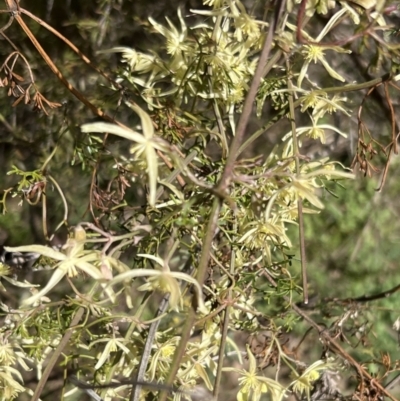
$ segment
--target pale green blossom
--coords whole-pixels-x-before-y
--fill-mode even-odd
[[[131,353],[124,343],[128,340],[122,339],[113,338],[109,339],[108,337],[103,339],[99,339],[94,341],[90,344],[89,348],[93,347],[94,345],[103,342],[107,342],[103,350],[98,358],[97,362],[94,368],[96,370],[100,369],[106,362],[110,358],[111,353],[115,352],[119,350],[123,351],[126,355],[131,355]]]
[[[167,22],[170,28],[169,29],[158,23],[150,17],[149,20],[155,29],[166,38],[166,47],[167,53],[173,56],[181,58],[185,52],[189,49],[188,45],[185,43],[187,36],[187,28],[184,19],[182,18],[182,14],[181,9],[178,9],[178,16],[181,26],[181,32],[179,32],[169,19],[170,18],[166,17]]]
[[[25,392],[25,388],[15,379],[15,377],[21,382],[23,381],[22,376],[18,370],[13,368],[9,366],[0,366],[0,401],[10,401],[18,397],[19,393]]]
[[[79,226],[74,230],[74,236],[68,239],[62,250],[58,251],[48,246],[34,245],[15,247],[6,247],[6,252],[33,252],[48,257],[56,262],[53,268],[55,271],[46,285],[38,292],[22,302],[26,305],[31,305],[38,301],[54,288],[65,276],[74,277],[78,275],[78,269],[100,282],[104,282],[107,279],[101,271],[99,267],[102,263],[104,256],[98,251],[87,251],[83,248],[86,242],[86,235],[85,230]],[[112,302],[115,298],[114,291],[110,288],[104,289]],[[106,257],[111,264],[118,263],[112,258]]]
[[[312,115],[316,121],[323,117],[326,113],[331,114],[339,110],[343,112],[350,117],[350,113],[343,107],[341,103],[347,101],[347,97],[342,97],[335,95],[330,99],[326,98],[321,100],[316,104],[314,109]]]
[[[242,243],[251,249],[261,249],[268,263],[272,263],[271,249],[276,243],[285,244],[289,247],[291,247],[291,242],[285,233],[286,229],[283,222],[276,215],[270,218],[269,211],[267,208],[264,219],[260,219],[248,222],[243,228],[244,234],[239,238],[238,243]]]
[[[351,53],[351,51],[338,46],[321,46],[317,44],[305,44],[302,49],[301,52],[305,60],[299,74],[298,78],[297,87],[300,88],[303,80],[306,75],[309,65],[312,62],[316,63],[318,62],[322,64],[330,76],[340,81],[344,82],[346,80],[331,67],[325,57],[325,50],[332,50],[338,53]],[[334,14],[317,37],[315,40],[303,31],[303,35],[307,41],[312,42],[319,43],[325,36],[335,25],[338,20],[348,11],[343,8]],[[297,27],[288,23],[287,25],[290,29],[297,30]]]
[[[227,4],[227,0],[204,0],[203,3],[205,5],[207,5],[213,7],[214,9],[218,9],[221,8]]]
[[[14,350],[12,346],[6,339],[3,335],[0,335],[0,364],[9,366],[14,364],[16,360],[16,356]]]
[[[125,282],[135,277],[149,277],[148,282],[138,288],[139,291],[152,290],[157,289],[170,295],[169,303],[172,308],[177,308],[181,300],[181,292],[179,284],[177,280],[183,280],[193,284],[197,295],[198,307],[198,311],[202,313],[206,313],[208,312],[204,304],[201,287],[196,279],[185,273],[171,271],[167,263],[165,263],[163,259],[157,256],[146,254],[138,254],[138,256],[152,260],[158,264],[161,268],[160,270],[152,269],[135,269],[126,271],[118,275],[106,285],[109,287],[121,282]]]
[[[299,396],[302,397],[305,392],[308,401],[310,399],[310,392],[313,388],[313,384],[320,378],[321,372],[336,366],[333,362],[329,361],[318,360],[307,368],[301,375],[294,373],[295,379],[290,385],[295,393]]]
[[[256,360],[248,345],[247,346],[247,351],[249,363],[248,370],[228,367],[222,369],[225,371],[233,371],[239,374],[239,378],[238,380],[240,388],[237,394],[237,401],[259,401],[262,395],[269,392],[271,395],[272,401],[281,401],[286,392],[285,388],[278,382],[270,378],[259,375],[257,368]]]
[[[150,381],[155,380],[157,372],[163,374],[167,375],[177,346],[181,338],[176,336],[169,339],[163,343],[157,343],[152,347],[157,350],[154,353],[151,358],[149,368],[149,377]]]

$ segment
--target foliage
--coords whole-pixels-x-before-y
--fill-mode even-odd
[[[271,6],[247,8],[241,1],[205,1],[202,9],[191,10],[197,21],[190,26],[183,10],[177,9],[177,18],[162,22],[150,17],[144,25],[164,41],[145,52],[128,46],[116,46],[115,31],[98,53],[99,57],[121,56],[121,61],[109,74],[87,58],[74,44],[33,14],[8,0],[11,21],[32,40],[37,56],[13,46],[1,69],[3,87],[7,87],[15,112],[30,113],[28,106],[41,113],[29,118],[42,134],[35,136],[1,118],[12,135],[11,144],[28,147],[28,157],[11,157],[2,202],[3,213],[14,213],[16,208],[41,206],[42,239],[47,243],[5,247],[6,252],[36,255],[35,269],[41,269],[43,281],[15,276],[5,259],[0,266],[1,288],[7,301],[1,303],[3,325],[0,334],[0,399],[8,400],[29,395],[38,400],[53,370],[67,381],[60,384],[60,399],[68,399],[90,382],[103,399],[144,400],[153,392],[160,399],[196,398],[194,389],[203,384],[217,399],[225,382],[238,375],[234,399],[258,400],[266,394],[274,401],[280,401],[292,393],[300,399],[342,394],[326,377],[341,367],[346,379],[357,376],[350,397],[376,399],[390,395],[381,381],[397,369],[398,362],[374,354],[372,360],[380,366],[379,373],[368,371],[366,360],[356,361],[346,349],[348,331],[358,335],[367,351],[368,324],[358,305],[370,299],[334,300],[320,303],[316,309],[328,325],[326,331],[301,308],[301,293],[308,304],[304,213],[313,217],[335,201],[320,196],[354,177],[348,167],[308,150],[317,142],[319,150],[336,136],[348,136],[333,118],[351,119],[351,102],[344,94],[368,89],[358,108],[359,137],[352,166],[371,176],[383,159],[382,189],[393,154],[398,150],[392,95],[399,79],[397,33],[389,24],[396,9],[385,3],[363,9],[361,2],[336,4],[332,1],[285,3],[280,11]],[[75,55],[65,52],[65,73],[58,68],[56,55],[50,56],[36,38],[44,34],[27,25],[22,16],[31,18],[59,38]],[[386,137],[368,129],[368,100],[377,92],[385,100],[390,118]],[[323,356],[301,357],[302,341],[289,348],[284,336],[308,335],[300,318],[318,332]],[[347,65],[355,54],[381,76],[354,84]],[[100,1],[98,6],[107,18],[98,27],[104,40],[114,11],[122,11],[122,2]],[[89,20],[78,20],[77,27],[90,44],[96,41],[97,25]],[[39,66],[47,65],[61,83],[52,90]],[[253,147],[258,137],[277,136],[273,149]],[[34,368],[39,379],[33,391],[24,383],[25,373]],[[254,105],[261,129],[245,131]],[[77,80],[78,60],[92,69]],[[300,248],[302,283],[293,252]],[[63,106],[62,96],[73,94],[78,101]],[[86,122],[88,110],[104,121]],[[86,209],[93,222],[81,221]],[[90,97],[81,93],[85,87],[93,89]],[[345,32],[347,39],[342,40],[336,32]],[[37,68],[43,87],[33,73]],[[120,31],[130,25],[127,19]],[[317,234],[306,232],[312,240]]]

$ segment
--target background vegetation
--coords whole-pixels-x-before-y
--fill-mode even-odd
[[[0,241],[5,247],[1,263],[0,400],[62,400],[91,399],[86,383],[104,400],[191,399],[253,400],[264,399],[396,399],[396,383],[389,382],[398,375],[398,246],[399,237],[397,160],[400,9],[395,1],[336,2],[331,0],[269,3],[253,1],[158,2],[150,6],[141,2],[111,0],[19,3],[4,1],[1,38],[0,147],[2,197],[0,223]]]

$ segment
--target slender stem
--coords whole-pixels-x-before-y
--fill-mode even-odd
[[[336,87],[330,87],[326,88],[316,89],[315,92],[327,93],[332,94],[336,94],[367,89],[374,87],[384,82],[394,80],[400,80],[400,75],[398,79],[397,76],[393,77],[389,74],[386,74],[381,77],[359,84],[352,84]],[[275,115],[274,114],[268,122],[253,134],[240,146],[238,153],[240,155],[252,143],[269,129],[273,126],[289,112],[286,108],[278,111]],[[299,100],[294,101],[294,107],[295,109],[302,104],[302,99],[297,99]]]
[[[272,15],[270,21],[268,33],[257,66],[252,82],[244,102],[243,110],[240,116],[235,136],[230,147],[229,155],[218,187],[218,190],[225,192],[231,180],[233,171],[246,130],[247,125],[253,108],[254,100],[256,96],[272,45],[273,37],[277,23],[275,19],[277,15]]]
[[[151,350],[156,333],[159,325],[162,319],[157,319],[151,324],[141,358],[139,365],[137,374],[134,380],[138,382],[143,382],[145,373],[147,368],[148,361],[150,357]],[[164,313],[168,307],[170,294],[166,294],[163,298],[156,314],[156,318],[164,314]],[[132,390],[130,397],[130,401],[139,401],[142,386],[138,384]]]
[[[299,234],[301,269],[302,274],[303,296],[303,300],[304,304],[308,304],[308,292],[307,273],[305,239],[304,229],[303,208],[302,199],[299,195],[297,202],[298,210]],[[296,130],[295,111],[294,104],[293,85],[290,76],[288,77],[289,101],[289,109],[293,146],[293,154],[295,159],[296,175],[300,175],[300,156],[297,134]],[[289,75],[291,70],[289,60],[286,56],[286,67]]]
[[[52,240],[55,234],[59,228],[63,225],[67,225],[68,215],[68,204],[63,192],[55,179],[50,175],[48,175],[48,177],[56,188],[59,193],[63,203],[64,207],[64,216],[62,221],[58,224],[53,233],[49,239]]]
[[[80,307],[75,314],[73,318],[69,327],[61,340],[49,361],[37,386],[31,399],[31,401],[35,401],[39,400],[39,398],[46,383],[59,357],[64,349],[67,345],[75,329],[82,317],[84,312],[84,308]]]
[[[303,300],[304,304],[308,304],[308,288],[307,271],[306,250],[305,243],[304,222],[303,209],[302,200],[303,199],[299,198],[298,203],[298,211],[299,233],[300,252],[301,262],[301,272],[302,276],[303,296]]]
[[[328,331],[325,327],[321,326],[314,321],[308,314],[299,307],[292,303],[291,302],[291,306],[294,311],[314,328],[318,333],[321,339],[325,340],[326,346],[334,353],[339,355],[351,365],[355,368],[362,381],[366,377],[369,381],[373,381],[374,386],[384,395],[391,399],[393,401],[398,401],[389,391],[376,380],[350,355],[349,355],[335,339],[331,337]],[[273,286],[277,288],[277,284],[274,279],[269,273],[265,271],[264,275]],[[283,297],[288,303],[291,300],[286,296]]]
[[[222,330],[221,335],[221,340],[219,350],[219,355],[216,375],[214,383],[213,395],[216,401],[218,398],[222,374],[222,370],[224,361],[225,352],[225,348],[227,340],[230,316],[230,310],[231,308],[229,304],[225,308],[224,314],[224,318]],[[234,276],[235,270],[235,253],[233,250],[231,254],[230,269],[230,275]],[[228,292],[228,302],[230,303],[232,299],[232,286]]]
[[[278,15],[274,14],[271,18],[268,32],[251,85],[244,102],[243,111],[240,117],[236,133],[229,150],[229,155],[220,181],[216,190],[217,193],[225,193],[232,177],[234,165],[238,156],[238,151],[243,140],[248,122],[252,111],[254,101],[272,45],[273,37],[276,28]],[[197,276],[196,277],[201,287],[203,285],[209,262],[213,239],[218,225],[218,219],[222,204],[222,197],[214,197],[213,205],[206,230]],[[172,384],[179,368],[180,362],[184,354],[190,334],[195,322],[196,312],[193,305],[192,305],[181,334],[181,340],[176,350],[167,380],[167,384]],[[159,401],[166,401],[167,392],[161,392]]]
[[[201,287],[204,282],[212,247],[212,241],[215,234],[218,223],[218,218],[221,207],[221,203],[219,198],[215,198],[206,230],[206,234],[203,243],[203,249],[200,260],[197,275],[197,279]],[[173,383],[176,374],[179,368],[180,362],[185,352],[187,343],[190,337],[191,331],[194,325],[196,317],[196,312],[194,302],[193,302],[182,330],[180,342],[175,352],[166,383],[169,385]],[[167,394],[165,391],[161,392],[159,401],[165,401]]]
[[[226,132],[222,118],[218,105],[217,99],[215,97],[212,102],[214,114],[216,119],[219,132],[221,136],[222,148],[222,155],[225,159],[228,149],[228,144],[226,134]],[[222,19],[222,16],[218,16],[216,20],[212,36],[213,40],[216,44],[218,39],[217,36],[217,32],[219,31]],[[208,77],[208,81],[210,94],[214,94],[211,77],[213,73],[213,68],[210,64],[207,69]]]
[[[114,119],[98,108],[93,104],[65,78],[58,68],[53,62],[38,41],[35,36],[27,25],[21,17],[19,7],[15,11],[15,19],[33,44],[46,63],[57,77],[62,83],[72,94],[92,111],[96,115],[109,122],[113,122],[117,124],[122,127],[126,127],[121,123],[120,123]],[[12,9],[15,7],[15,0],[6,0],[7,5]]]
[[[394,78],[391,74],[386,74],[382,76],[375,79],[358,84],[352,84],[336,87],[331,87],[319,89],[317,90],[319,91],[327,93],[341,93],[353,91],[356,91],[364,89],[368,89],[381,84]]]

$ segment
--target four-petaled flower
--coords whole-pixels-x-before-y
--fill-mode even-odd
[[[90,251],[84,249],[86,238],[86,232],[81,226],[75,227],[74,237],[68,239],[66,244],[63,247],[62,251],[58,251],[48,246],[34,245],[15,247],[5,247],[6,252],[32,252],[49,258],[57,262],[54,266],[55,271],[45,287],[35,294],[22,302],[26,305],[30,305],[41,299],[49,292],[62,280],[64,276],[74,277],[78,274],[77,269],[78,269],[95,279],[101,281],[106,281],[107,277],[106,278],[97,265],[104,263],[104,255],[99,251],[90,250]],[[109,298],[114,302],[115,296],[114,291],[109,286],[105,290]],[[105,257],[111,265],[117,263],[113,258]]]
[[[295,373],[296,378],[291,384],[293,391],[301,397],[305,393],[307,397],[307,400],[310,400],[310,392],[313,388],[313,383],[320,378],[320,372],[326,370],[335,366],[332,362],[328,361],[318,360],[307,368],[301,375]]]
[[[299,74],[297,85],[300,88],[309,66],[312,60],[315,63],[320,62],[328,72],[330,76],[344,83],[345,79],[333,69],[325,58],[324,50],[332,50],[338,53],[351,53],[351,51],[338,46],[322,46],[318,44],[329,31],[334,27],[336,23],[344,14],[348,12],[345,8],[343,8],[333,15],[315,40],[303,31],[303,35],[306,40],[311,43],[317,43],[315,44],[305,44],[301,52],[303,55],[305,60]],[[290,29],[296,30],[298,28],[290,24],[287,24]]]
[[[247,347],[247,351],[249,362],[249,366],[248,370],[227,367],[222,370],[238,372],[241,377],[238,379],[240,387],[237,397],[237,401],[259,401],[263,393],[271,392],[272,401],[280,401],[285,395],[286,389],[276,381],[267,377],[257,375],[257,371],[256,360],[248,345]]]

